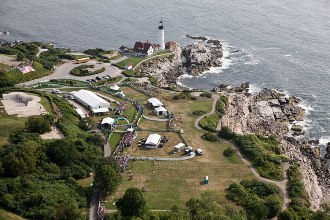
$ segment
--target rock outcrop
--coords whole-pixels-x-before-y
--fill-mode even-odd
[[[188,74],[196,76],[208,70],[212,67],[219,67],[222,65],[221,58],[223,57],[221,41],[217,40],[209,39],[201,37],[196,37],[197,40],[202,40],[187,46],[178,46],[176,50],[170,55],[158,57],[149,60],[144,62],[138,67],[137,71],[142,74],[146,75],[150,75],[156,77],[162,84],[162,86],[176,86],[178,77],[184,74]]]

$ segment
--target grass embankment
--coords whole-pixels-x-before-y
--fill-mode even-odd
[[[112,133],[108,142],[110,146],[111,152],[113,152],[116,148],[118,145],[124,134],[125,133]]]
[[[128,64],[132,64],[133,68],[134,67],[139,63],[148,58],[149,57],[130,57],[116,64],[113,64],[119,68],[124,69],[126,68],[124,67]]]
[[[123,177],[124,181],[115,194],[109,198],[106,204],[107,208],[116,208],[112,204],[116,198],[121,197],[127,188],[132,186],[140,188],[144,186],[151,191],[143,193],[152,209],[169,209],[175,204],[180,207],[184,207],[186,201],[190,198],[195,197],[205,190],[210,189],[216,190],[220,195],[224,204],[231,204],[233,203],[225,198],[226,189],[231,183],[239,181],[246,178],[252,178],[253,176],[249,170],[239,158],[236,154],[231,158],[227,158],[223,156],[223,151],[229,147],[229,144],[221,141],[217,142],[209,142],[202,139],[202,132],[195,128],[194,123],[198,116],[191,114],[195,110],[199,110],[209,112],[211,111],[212,103],[212,99],[184,100],[173,100],[173,94],[166,93],[162,93],[161,98],[165,103],[170,112],[182,120],[182,123],[177,122],[175,128],[184,130],[183,136],[190,146],[194,148],[202,148],[204,152],[203,156],[184,161],[156,161],[155,168],[157,172],[152,172],[153,166],[152,161],[140,161],[130,162],[128,169],[132,171],[133,176],[133,180],[129,180],[129,172],[124,172]],[[173,148],[174,144],[166,143],[163,151],[161,148],[158,153],[152,150],[144,150],[142,151],[152,152],[148,154],[168,156],[164,150]],[[209,185],[201,185],[201,183],[207,174],[210,180]],[[135,152],[135,148],[130,150],[137,154],[142,154],[140,149]],[[144,134],[140,134],[136,141],[142,136],[147,137],[147,133]],[[175,139],[166,134],[171,142]]]
[[[74,67],[70,72],[70,74],[77,76],[88,76],[98,74],[104,72],[106,70],[105,67],[103,67],[100,69],[94,71],[88,70],[91,69],[95,68],[95,65],[79,65],[81,66]]]
[[[24,218],[22,218],[22,217],[12,213],[5,210],[0,209],[0,220],[24,220]]]

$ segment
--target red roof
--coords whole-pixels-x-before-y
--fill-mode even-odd
[[[148,51],[150,47],[154,47],[154,45],[148,42],[145,42],[145,43],[138,41],[140,42],[136,42],[134,46],[133,51],[139,53],[143,53],[147,54]]]

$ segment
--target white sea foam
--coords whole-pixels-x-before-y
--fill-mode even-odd
[[[330,142],[330,136],[322,136],[319,140],[320,145],[328,145],[326,144]]]

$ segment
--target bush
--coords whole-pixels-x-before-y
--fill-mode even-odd
[[[26,127],[28,131],[32,133],[36,133],[43,134],[43,133],[51,131],[51,127],[49,119],[44,116],[31,116],[26,123]]]
[[[210,92],[204,92],[199,95],[202,97],[212,98],[212,93]]]
[[[229,157],[233,157],[235,154],[236,153],[235,150],[230,147],[228,147],[228,148],[224,150],[223,154],[225,155],[223,156]]]
[[[200,127],[207,131],[216,132],[216,129],[220,118],[218,114],[210,114],[212,115],[208,115],[202,118],[199,123]]]
[[[202,137],[204,139],[211,142],[216,142],[218,140],[216,135],[214,133],[209,132],[205,133]]]
[[[196,110],[191,113],[194,115],[203,115],[207,113],[205,110]]]

